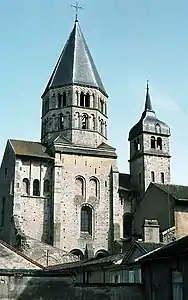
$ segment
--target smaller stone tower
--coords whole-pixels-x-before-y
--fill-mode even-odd
[[[145,108],[139,121],[129,132],[130,150],[130,165],[131,185],[134,190],[139,191],[141,196],[145,192],[150,182],[162,183],[166,184],[170,182],[170,147],[169,145],[170,129],[168,125],[158,119],[152,107],[148,84],[147,82],[147,91],[146,95]]]

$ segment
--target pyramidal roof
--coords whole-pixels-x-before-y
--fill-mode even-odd
[[[95,65],[88,47],[78,22],[76,19],[73,29],[65,46],[59,58],[46,88],[45,92],[52,88],[60,87],[72,84],[82,85],[99,89],[102,92],[106,95],[106,92],[98,72]]]

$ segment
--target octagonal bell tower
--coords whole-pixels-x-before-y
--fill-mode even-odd
[[[153,109],[150,95],[148,83],[147,84],[147,88],[145,104],[145,108],[139,121],[129,132],[130,150],[130,163],[131,185],[133,189],[139,191],[141,196],[145,192],[150,182],[166,184],[170,183],[170,147],[169,143],[170,133],[170,129],[168,125],[158,119]]]
[[[73,144],[80,146],[96,148],[103,142],[107,141],[107,107],[108,97],[87,45],[77,19],[76,20],[73,29],[56,65],[43,95],[42,96],[43,103],[42,106],[42,120],[41,139],[42,143],[49,145],[59,136],[65,138]]]

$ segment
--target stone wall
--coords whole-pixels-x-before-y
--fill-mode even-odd
[[[22,233],[26,235],[42,241],[49,242],[52,240],[52,221],[51,217],[52,213],[52,180],[51,182],[52,167],[51,163],[47,160],[40,159],[36,158],[31,159],[27,158],[17,158],[16,161],[15,173],[14,198],[13,215],[19,226]],[[33,186],[34,180],[39,180],[39,195],[34,195],[33,190]],[[44,189],[44,181],[49,180],[50,185],[47,194]],[[24,183],[25,178],[28,180],[28,191],[26,191]]]
[[[188,225],[187,227],[188,221],[188,208],[186,204],[186,202],[184,205],[180,205],[176,204],[176,206],[174,210],[175,226],[175,234],[176,238],[178,238],[182,237],[186,235],[188,235]]]
[[[42,142],[49,142],[55,139],[57,135],[62,133],[67,138],[72,142],[77,145],[90,147],[97,148],[102,142],[106,142],[107,138],[107,128],[108,124],[107,111],[108,100],[106,96],[98,90],[94,88],[83,87],[75,85],[66,87],[58,88],[51,90],[43,97],[43,105],[42,128]],[[80,94],[89,95],[89,105],[84,105],[80,103]],[[61,95],[66,94],[66,105],[58,105],[58,95]],[[83,114],[87,114],[87,126],[86,130],[82,128],[82,122]],[[45,112],[44,107],[46,106],[45,102],[49,102],[49,108]],[[60,113],[63,118],[63,122],[62,126],[60,126]]]
[[[49,300],[53,299],[60,300],[64,299],[69,300],[112,300],[122,300],[126,299],[137,300],[144,300],[143,295],[142,286],[139,284],[126,284],[122,285],[118,284],[102,285],[92,284],[94,285],[83,286],[74,284],[72,278],[55,277],[50,276],[40,277],[23,276],[19,275],[12,276],[8,275],[3,275],[5,276],[0,276],[0,299],[13,300],[27,300],[32,299]]]
[[[94,255],[100,250],[108,250],[109,213],[109,199],[110,201],[109,191],[110,187],[109,178],[111,166],[116,166],[117,161],[114,159],[99,157],[79,155],[73,155],[56,153],[54,175],[54,241],[56,246],[66,251],[69,251],[77,249],[83,252],[87,243],[89,252]],[[83,205],[89,206],[92,210],[92,234],[88,235],[87,233],[81,232],[81,209]],[[114,207],[120,204],[118,192],[119,183],[118,178],[114,182],[114,200]],[[97,183],[97,195],[94,191],[91,179],[95,179]],[[121,216],[117,210],[116,222],[122,222],[122,214]],[[77,179],[79,179],[79,185],[77,185]]]

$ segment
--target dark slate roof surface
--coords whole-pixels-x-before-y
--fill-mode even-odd
[[[188,186],[179,185],[169,184],[170,185],[166,184],[161,184],[153,183],[154,185],[162,190],[167,193],[168,193],[175,198],[179,200],[188,200]]]
[[[55,270],[60,269],[69,269],[76,268],[87,267],[97,265],[105,264],[109,265],[112,264],[121,259],[123,259],[125,252],[123,253],[121,253],[104,257],[99,259],[95,258],[69,263],[54,266],[50,266],[47,268]]]
[[[143,242],[137,241],[136,243],[139,245],[147,252],[153,251],[153,250],[161,247],[165,245],[162,243],[155,243]]]
[[[169,243],[158,249],[157,249],[150,253],[140,258],[139,260],[141,263],[146,261],[151,260],[162,258],[174,257],[179,255],[180,254],[187,252],[188,248],[188,236],[185,236],[175,241]]]
[[[76,21],[74,27],[64,48],[60,56],[53,72],[47,86],[46,91],[51,88],[55,88],[72,84],[82,85],[99,89],[102,92],[106,95],[106,92],[98,72],[95,65],[88,47],[80,27],[78,21]]]
[[[19,140],[10,139],[9,141],[15,153],[15,155],[28,156],[32,156],[37,157],[53,159],[52,158],[47,152],[47,148],[45,146],[38,142],[29,141]]]
[[[119,173],[119,190],[125,191],[129,191],[130,189],[130,174],[123,173]]]

